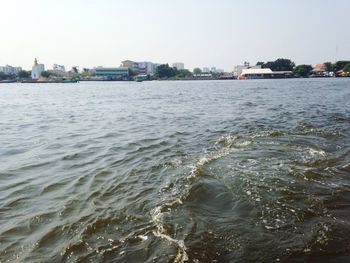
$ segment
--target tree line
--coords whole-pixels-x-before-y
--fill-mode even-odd
[[[312,75],[313,67],[312,65],[305,64],[297,65],[292,61],[290,59],[280,58],[274,61],[264,62],[257,62],[256,66],[260,66],[263,68],[269,68],[273,71],[292,71],[295,77],[307,77],[311,75]],[[328,72],[332,72],[336,73],[342,70],[345,74],[346,75],[350,76],[350,61],[346,61],[345,60],[341,61],[337,61],[336,63],[327,62],[323,63],[325,66],[325,70]]]
[[[31,75],[31,71],[28,71],[23,70],[19,71],[17,75],[13,74],[7,74],[3,72],[0,71],[0,80],[9,80],[16,79],[17,77],[22,79],[29,78]]]
[[[297,65],[289,59],[281,58],[274,61],[262,62],[261,61],[256,63],[257,66],[261,66],[263,68],[269,68],[273,71],[292,71],[295,77],[308,77],[312,75],[313,69],[312,65],[303,64],[301,65]],[[172,67],[167,64],[161,64],[156,70],[155,79],[183,79],[192,78],[194,74],[199,74],[203,72],[198,68],[194,69],[193,73],[186,69],[177,70],[179,69]],[[344,76],[350,76],[350,61],[342,60],[334,63],[328,62],[323,63],[326,71],[336,73],[340,71],[344,71]],[[16,79],[17,78],[23,79],[30,78],[32,72],[23,70],[16,75],[10,75],[0,72],[0,80]],[[47,78],[55,74],[54,72],[46,71],[41,72],[41,76]],[[87,69],[79,75],[76,71],[75,75],[80,76],[84,76],[91,75]],[[130,72],[131,76],[137,75],[137,72]]]
[[[179,70],[175,67],[170,67],[169,64],[163,64],[157,67],[155,77],[158,79],[181,79],[188,78],[192,77],[192,73],[189,70],[185,69],[181,69]]]

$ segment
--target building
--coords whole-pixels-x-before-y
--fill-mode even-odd
[[[121,62],[121,66],[124,67],[131,69],[134,71],[138,72],[139,75],[154,75],[156,72],[156,68],[160,65],[155,63],[149,62],[135,62],[130,60],[126,60]]]
[[[242,72],[240,76],[238,76],[242,78],[253,79],[270,78],[272,78],[273,72],[271,69],[267,68],[261,69],[262,68],[258,69],[249,68],[247,69],[242,69]]]
[[[252,66],[251,67],[249,62],[244,62],[244,65],[238,65],[234,67],[234,72],[233,70],[234,77],[238,78],[239,77],[241,76],[244,69],[261,69],[261,65]]]
[[[247,69],[243,69],[241,75],[237,78],[242,79],[262,79],[281,78],[288,78],[293,76],[293,72],[291,71],[272,71],[271,69],[267,68],[251,68]]]
[[[138,71],[140,75],[154,75],[155,73],[154,66],[153,68],[153,63],[151,62],[137,62],[138,66]]]
[[[178,62],[175,63],[174,64],[173,62],[172,67],[177,69],[178,70],[184,70],[185,68],[185,67],[184,63]]]
[[[219,77],[219,79],[234,79],[234,77],[233,73],[229,72],[224,72],[220,73],[221,75]]]
[[[210,69],[207,67],[203,67],[203,68],[202,72],[205,73],[210,73]]]
[[[48,72],[58,77],[63,77],[69,75],[66,72],[65,67],[62,65],[54,64],[52,70],[48,70]]]
[[[124,67],[135,70],[138,68],[138,63],[130,60],[126,60],[121,62],[121,67]]]
[[[8,75],[16,75],[23,69],[20,67],[13,67],[9,65],[5,65],[7,66],[0,66],[0,72],[2,72]]]
[[[224,73],[224,70],[223,69],[219,69],[215,67],[211,67],[210,72],[213,73]]]
[[[32,68],[32,72],[31,75],[32,79],[39,79],[41,75],[42,72],[45,71],[45,67],[44,64],[38,64],[37,59],[35,59],[34,64]]]
[[[55,71],[65,73],[66,72],[65,67],[66,66],[55,64],[53,66],[53,71]]]
[[[324,77],[328,76],[329,72],[328,74],[326,66],[325,64],[316,64],[314,67],[312,72],[314,77]]]
[[[101,77],[107,79],[124,80],[128,80],[129,78],[129,68],[125,67],[111,68],[99,67],[94,69],[97,77]]]
[[[209,80],[213,79],[213,75],[210,73],[202,73],[198,74],[193,74],[193,79],[200,80]]]

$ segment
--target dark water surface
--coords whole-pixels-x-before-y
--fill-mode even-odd
[[[69,84],[0,84],[0,262],[341,262],[350,262],[350,79],[297,80],[198,82],[89,83]]]

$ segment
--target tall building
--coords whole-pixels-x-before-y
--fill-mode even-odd
[[[20,67],[13,67],[9,65],[5,65],[7,66],[0,66],[0,72],[2,72],[8,75],[16,75],[23,69]]]
[[[156,73],[156,69],[158,66],[159,65],[151,62],[135,62],[130,60],[126,60],[121,62],[122,67],[125,67],[133,70],[138,72],[141,75],[153,75]]]
[[[38,64],[37,59],[35,59],[34,64],[32,68],[32,72],[31,75],[32,79],[39,79],[41,75],[42,72],[45,71],[45,67],[44,64]]]
[[[172,65],[173,68],[177,68],[177,70],[181,70],[185,69],[185,67],[184,63],[178,62],[174,63]]]

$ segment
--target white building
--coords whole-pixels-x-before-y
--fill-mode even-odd
[[[35,59],[34,64],[32,68],[32,73],[31,75],[32,79],[39,79],[41,75],[42,72],[45,71],[45,67],[44,64],[38,64],[37,59]]]
[[[184,70],[185,68],[185,67],[184,63],[178,62],[174,63],[172,65],[173,68],[177,68],[177,70]]]
[[[154,67],[152,62],[136,62],[137,64],[137,70],[138,70],[140,75],[154,75],[155,73]]]
[[[249,66],[251,65],[247,62],[245,62],[244,65],[238,65],[234,67],[234,72],[233,70],[234,76],[235,77],[239,77],[241,76],[244,69],[261,69],[261,68],[260,64],[259,66]]]
[[[0,66],[0,72],[2,72],[8,75],[16,75],[23,69],[20,67],[13,67],[9,65],[5,65],[7,66]]]
[[[260,79],[279,78],[288,78],[292,76],[294,72],[290,71],[273,71],[269,68],[259,68],[253,69],[255,68],[250,68],[248,69],[244,69],[243,68],[242,73],[239,77],[241,79]]]

